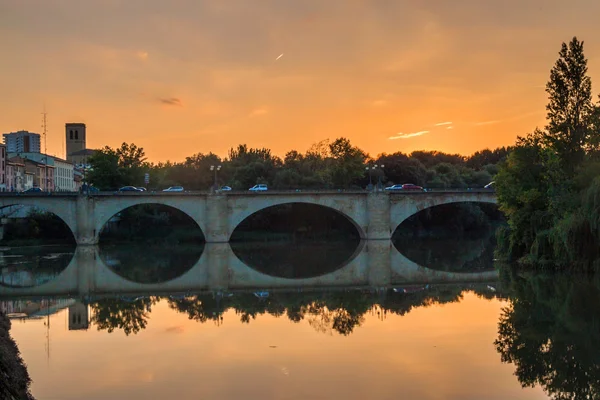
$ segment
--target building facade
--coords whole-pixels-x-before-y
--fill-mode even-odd
[[[74,165],[67,161],[59,158],[53,157],[54,165],[55,169],[54,172],[55,174],[54,179],[55,187],[56,191],[67,191],[71,192],[77,190],[75,189],[74,172]]]
[[[33,175],[29,174],[31,182],[29,187],[27,185],[27,178],[25,174],[25,165],[23,160],[19,157],[14,157],[7,160],[5,174],[6,174],[5,179],[7,186],[7,190],[13,192],[19,192],[27,189],[33,186]]]
[[[6,147],[6,152],[11,153],[34,152],[39,153],[41,148],[41,143],[39,134],[26,131],[17,131],[3,134],[4,144]]]
[[[0,192],[7,191],[8,189],[7,183],[6,180],[6,157],[7,155],[6,150],[6,146],[2,144],[0,144]]]

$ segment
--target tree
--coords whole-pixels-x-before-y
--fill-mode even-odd
[[[349,187],[357,183],[357,181],[364,177],[365,173],[364,167],[367,156],[360,148],[351,145],[348,139],[342,137],[337,139],[329,145],[330,152],[332,160],[331,173],[332,182],[335,187],[342,188]]]
[[[591,79],[587,74],[588,70],[587,61],[583,52],[583,42],[574,37],[569,44],[563,43],[559,53],[559,57],[551,71],[550,80],[547,84],[546,91],[549,96],[549,101],[546,107],[548,123],[546,127],[546,137],[549,143],[558,154],[565,167],[571,171],[582,161],[590,134],[590,124],[594,109],[592,104]]]
[[[116,189],[122,186],[128,185],[141,186],[143,183],[143,178],[144,172],[147,168],[144,149],[133,144],[122,143],[120,147],[116,149],[106,146],[97,152],[89,158],[90,170],[87,176],[87,180],[95,186],[104,190]]]

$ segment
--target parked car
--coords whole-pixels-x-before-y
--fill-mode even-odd
[[[185,189],[181,186],[173,186],[163,190],[163,192],[183,192],[184,190]]]
[[[219,189],[222,191],[231,191],[232,189],[231,187],[227,186],[223,186]]]
[[[402,190],[420,191],[424,191],[424,188],[420,186],[412,184],[408,183],[410,184],[403,184],[402,186]]]
[[[140,191],[144,191],[148,190],[144,187],[137,187],[137,189],[139,189]]]
[[[495,187],[495,181],[493,181],[484,186],[485,189],[494,189]]]
[[[117,191],[122,192],[140,192],[143,191],[138,188],[133,186],[125,186],[123,187],[122,187]]]
[[[385,188],[384,190],[389,191],[402,190],[402,184],[395,184],[397,185],[390,186]]]
[[[40,193],[44,191],[41,188],[37,187],[33,187],[23,191],[23,193]]]
[[[258,184],[249,189],[249,191],[267,191],[268,189],[266,184]]]

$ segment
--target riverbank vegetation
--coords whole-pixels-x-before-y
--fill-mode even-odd
[[[6,315],[0,312],[0,398],[8,400],[32,400],[33,396],[29,393],[29,388],[31,380],[26,367],[21,357],[15,342],[10,335],[11,322]]]
[[[526,267],[597,270],[600,266],[600,103],[593,103],[591,80],[587,73],[587,60],[584,55],[583,42],[574,37],[570,43],[563,43],[546,88],[549,98],[547,106],[547,124],[544,129],[537,129],[524,137],[519,137],[513,150],[500,168],[496,180],[499,207],[507,215],[508,227],[499,232],[500,254]]]
[[[409,154],[398,152],[372,157],[345,138],[339,138],[333,141],[324,140],[313,145],[304,153],[292,149],[282,158],[275,155],[267,148],[251,148],[244,144],[231,149],[227,157],[222,158],[212,153],[198,153],[188,157],[182,162],[147,162],[143,148],[133,144],[124,143],[118,148],[105,147],[89,159],[91,168],[86,179],[100,190],[115,190],[125,185],[146,186],[151,189],[163,189],[170,186],[182,186],[187,190],[209,190],[216,182],[218,187],[226,185],[236,190],[246,190],[256,184],[263,183],[268,185],[270,189],[364,189],[369,183],[396,184],[411,183],[430,188],[480,188],[489,183],[498,170],[498,164],[506,158],[511,148],[502,147],[494,150],[485,149],[467,157],[461,155],[432,151],[416,151]],[[144,184],[144,173],[150,174],[150,184]],[[366,167],[378,165],[370,174]],[[216,174],[210,167],[222,166]]]

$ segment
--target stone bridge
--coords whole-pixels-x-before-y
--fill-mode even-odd
[[[161,294],[166,293],[191,293],[203,291],[278,290],[347,287],[384,287],[434,284],[457,283],[492,282],[498,280],[498,272],[494,270],[472,273],[439,271],[417,265],[396,250],[391,241],[378,240],[376,241],[363,241],[349,260],[338,269],[330,273],[315,277],[296,279],[285,278],[268,275],[250,267],[242,262],[235,254],[228,243],[207,244],[202,254],[194,266],[180,276],[163,283],[139,283],[120,276],[104,262],[100,256],[98,246],[78,246],[71,262],[63,271],[46,283],[32,287],[16,287],[0,283],[0,299],[53,296],[85,296],[109,294],[132,295],[143,293]]]
[[[107,222],[118,213],[130,207],[142,204],[159,204],[172,207],[183,212],[195,221],[204,234],[207,243],[221,243],[228,242],[235,228],[247,217],[266,208],[289,203],[307,203],[329,208],[345,216],[356,228],[361,238],[365,240],[389,240],[396,229],[401,223],[412,215],[422,210],[439,205],[460,202],[473,202],[496,203],[496,197],[493,191],[481,190],[459,191],[379,193],[334,191],[328,192],[274,192],[252,193],[220,193],[216,194],[196,193],[172,193],[130,192],[88,195],[66,194],[0,194],[0,208],[16,205],[32,206],[53,213],[63,220],[74,234],[77,244],[82,245],[93,245],[98,243],[100,233]]]

